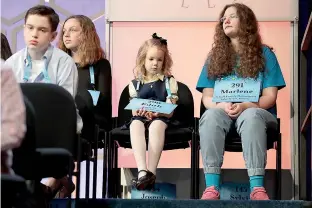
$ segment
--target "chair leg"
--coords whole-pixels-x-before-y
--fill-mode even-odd
[[[107,157],[108,157],[107,162],[108,165],[107,166],[108,171],[107,184],[108,184],[107,197],[110,198],[112,197],[112,187],[113,177],[112,160],[113,160],[112,155],[112,141],[111,134],[109,131],[109,137],[107,142],[108,144],[107,152],[108,150]]]
[[[112,193],[113,198],[117,198],[117,186],[118,180],[116,164],[117,160],[116,162],[116,146],[115,141],[112,141],[112,177],[113,175],[112,182],[113,182],[112,185]]]
[[[79,135],[78,136],[78,142],[77,159],[77,164],[76,179],[77,179],[76,182],[76,199],[79,199],[80,197],[80,175],[81,171],[80,173],[81,167],[81,139]]]
[[[115,145],[114,141],[111,141],[111,145],[110,146],[111,150],[110,155],[109,157],[111,158],[110,161],[110,179],[108,180],[109,184],[109,186],[111,198],[115,198],[116,197],[115,194],[116,175],[114,165],[115,164],[114,159],[115,152],[113,151],[115,150],[114,145]]]
[[[199,155],[200,151],[199,138],[196,134],[195,136],[196,144],[196,164],[195,162],[196,167],[195,168],[196,172],[195,191],[195,199],[199,199],[199,162],[200,158],[199,160],[200,153]]]
[[[196,180],[196,169],[195,171],[196,165],[195,166],[196,160],[196,145],[195,136],[193,132],[192,136],[191,145],[191,192],[190,197],[191,199],[195,199]]]
[[[117,198],[121,198],[121,171],[118,167],[118,147],[116,143],[114,146],[115,150],[114,151],[115,154],[114,155],[115,161],[114,159],[116,174],[116,181],[115,185],[116,195],[115,193],[116,197]]]
[[[282,182],[282,171],[281,164],[282,166],[281,159],[281,152],[282,148],[281,139],[281,133],[280,135],[279,133],[277,142],[276,157],[276,198],[277,200],[281,200]]]
[[[86,184],[85,195],[85,199],[89,199],[90,185],[90,162],[91,158],[90,153],[92,150],[91,145],[88,141],[87,155],[86,164]]]
[[[69,169],[68,180],[68,184],[71,184],[72,183],[73,169],[73,161],[70,160],[69,163]],[[67,201],[67,207],[71,208],[69,207],[71,207],[72,196],[71,195],[73,194],[70,194]]]
[[[98,156],[97,158],[98,152],[98,144],[99,140],[98,142],[99,134],[99,126],[97,125],[95,125],[95,143],[94,152],[93,169],[93,186],[92,195],[93,193],[92,198],[94,199],[96,198],[97,186],[97,164]]]
[[[104,143],[103,152],[103,173],[102,190],[102,198],[106,198],[107,189],[106,184],[107,186],[106,180],[107,182],[107,169],[108,171],[107,164],[107,152],[108,148],[107,135],[109,133],[105,132],[104,133],[104,138],[103,145]]]

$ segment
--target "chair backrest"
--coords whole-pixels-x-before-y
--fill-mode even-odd
[[[202,116],[206,109],[202,101],[201,100],[200,109],[200,118]]]
[[[63,88],[55,84],[35,83],[22,83],[21,87],[23,94],[27,97],[34,107],[35,111],[36,125],[37,148],[62,148],[67,150],[75,156],[77,149],[77,136],[76,132],[77,120],[76,108],[74,100],[70,93]]]
[[[175,120],[179,121],[182,127],[194,127],[195,123],[194,120],[194,101],[193,96],[190,90],[187,85],[183,84],[185,83],[178,82],[178,95],[179,99],[177,105],[178,103],[178,107],[176,109],[174,114],[173,115],[173,120]]]
[[[24,96],[24,101],[26,113],[26,126],[27,130],[20,146],[17,148],[13,150],[13,163],[12,167],[15,173],[29,180],[31,179],[35,179],[35,174],[32,172],[36,170],[36,163],[35,161],[37,157],[36,150],[36,140],[35,115],[35,111],[33,106],[26,96]]]
[[[188,87],[184,84],[180,82],[178,82],[178,95],[179,99],[177,105],[178,103],[178,107],[176,108],[172,119],[177,121],[180,123],[179,127],[194,127],[194,102],[192,94]],[[117,125],[120,126],[124,124],[131,119],[133,113],[129,110],[124,110],[124,109],[129,102],[130,97],[129,94],[128,86],[126,86],[122,92],[122,93],[120,97],[118,109],[118,114]]]
[[[91,95],[90,94],[87,90],[80,90],[77,94],[75,98],[75,102],[78,110],[83,122],[83,128],[80,137],[87,140],[88,141],[94,141],[95,126],[96,124],[94,107]]]
[[[118,107],[118,111],[117,126],[119,127],[124,124],[131,119],[132,116],[132,112],[129,110],[125,110],[124,108],[129,104],[130,98],[128,84],[123,90],[120,96]]]
[[[88,91],[89,89],[84,86],[83,84],[78,86],[77,94],[75,98],[76,104],[81,116],[85,119],[86,118],[82,116],[88,116],[87,120],[89,126],[89,123],[93,122],[88,114],[95,115],[95,122],[103,129],[107,131],[111,130],[112,124],[111,126],[112,114],[112,82],[111,69],[108,63],[104,68],[99,69],[99,79],[97,84],[101,93],[97,104],[95,107],[93,104],[92,98]]]

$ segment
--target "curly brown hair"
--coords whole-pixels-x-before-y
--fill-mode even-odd
[[[71,55],[71,50],[66,48],[66,47],[63,41],[63,36],[64,34],[63,29],[65,24],[67,20],[71,19],[75,19],[79,22],[82,29],[81,36],[81,43],[78,48],[80,56],[80,61],[79,66],[83,67],[89,64],[91,65],[95,63],[99,60],[105,58],[105,54],[102,48],[101,49],[100,40],[98,34],[97,34],[95,26],[91,19],[83,15],[74,15],[69,17],[64,21],[59,38],[58,47],[62,50]]]
[[[160,50],[164,51],[164,59],[162,69],[163,74],[166,76],[170,76],[171,74],[171,69],[173,62],[167,46],[167,45],[162,43],[160,39],[157,39],[153,38],[148,40],[147,40],[143,43],[139,49],[136,60],[136,66],[133,71],[134,73],[135,78],[138,79],[144,78],[146,74],[146,70],[144,65],[145,63],[146,56],[149,48],[155,46]]]
[[[208,55],[207,61],[208,67],[208,77],[217,78],[221,76],[227,75],[232,73],[235,66],[237,75],[244,78],[248,77],[252,78],[256,78],[260,71],[264,71],[265,66],[265,62],[262,51],[263,46],[259,30],[258,22],[254,13],[250,8],[243,4],[237,3],[233,3],[225,6],[220,14],[220,20],[224,15],[225,11],[230,7],[234,7],[236,8],[239,21],[238,38],[239,36],[239,52],[235,51],[230,39],[224,32],[223,28],[223,24],[221,21],[216,25],[213,45],[211,50]],[[239,65],[237,59],[237,55],[239,58]]]

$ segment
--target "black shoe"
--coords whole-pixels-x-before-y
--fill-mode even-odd
[[[154,188],[154,185],[156,180],[156,176],[151,172],[147,170],[141,170],[137,173],[143,172],[142,171],[146,172],[146,175],[143,176],[135,180],[134,178],[132,181],[136,188],[138,190],[150,190]]]
[[[135,179],[132,179],[131,184],[132,184],[132,188],[136,188],[137,187],[137,183],[138,179],[137,178],[133,178]],[[146,186],[146,190],[154,190],[155,184],[155,180],[153,183]]]

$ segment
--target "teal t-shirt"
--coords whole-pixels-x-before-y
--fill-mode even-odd
[[[264,45],[263,49],[263,53],[265,60],[265,68],[263,78],[261,81],[261,88],[264,89],[270,87],[278,87],[276,88],[281,89],[286,86],[284,78],[282,74],[282,72],[277,59],[274,53],[271,49]],[[196,89],[200,92],[202,92],[204,88],[214,88],[215,80],[214,78],[209,78],[208,75],[207,68],[208,64],[205,64],[202,70],[197,83]],[[277,113],[276,106],[271,107],[273,108],[267,109],[267,110],[273,114],[276,115]]]

